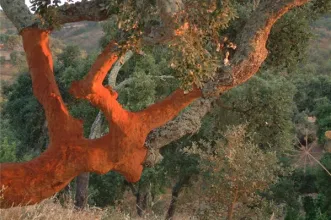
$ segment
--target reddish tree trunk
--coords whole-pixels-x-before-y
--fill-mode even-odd
[[[50,143],[46,151],[36,158],[28,162],[22,163],[7,163],[1,164],[0,184],[5,186],[4,194],[4,200],[1,204],[2,208],[22,204],[33,204],[51,196],[63,188],[76,176],[84,172],[95,172],[101,174],[107,173],[111,170],[117,171],[126,177],[127,181],[134,182],[139,180],[147,150],[144,145],[147,134],[153,129],[165,123],[173,118],[190,103],[201,96],[201,91],[197,89],[185,95],[182,90],[177,90],[168,98],[162,102],[155,104],[143,111],[135,113],[126,111],[116,100],[117,94],[109,87],[104,87],[102,83],[108,71],[118,58],[115,43],[111,42],[99,56],[89,72],[83,80],[73,83],[71,90],[72,94],[79,98],[87,99],[94,105],[101,109],[109,122],[111,128],[108,134],[98,139],[90,140],[83,137],[82,122],[72,117],[69,113],[61,97],[54,78],[52,58],[48,43],[49,32],[35,28],[27,28],[22,31],[23,43],[33,83],[33,92],[45,110],[50,139]]]

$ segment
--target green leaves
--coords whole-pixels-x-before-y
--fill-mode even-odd
[[[197,185],[203,185],[202,191],[203,195],[202,199],[208,203],[216,215],[225,215],[225,210],[233,204],[242,203],[247,203],[249,207],[256,205],[257,210],[242,205],[240,210],[234,209],[236,217],[251,215],[248,213],[253,213],[258,211],[263,213],[262,216],[266,215],[263,210],[269,206],[267,201],[263,201],[256,192],[266,190],[270,184],[274,183],[277,179],[278,174],[282,172],[281,168],[278,164],[278,160],[275,152],[265,152],[246,138],[245,126],[239,126],[230,126],[223,136],[223,139],[218,139],[213,142],[198,142],[185,149],[186,153],[199,155],[201,159],[200,164],[200,172],[202,175]]]

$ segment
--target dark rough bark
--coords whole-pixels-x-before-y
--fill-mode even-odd
[[[89,177],[89,173],[83,173],[76,177],[76,188],[75,203],[75,207],[78,209],[83,209],[86,207],[88,199],[88,189]]]
[[[143,195],[140,193],[139,192],[136,196],[136,204],[137,214],[141,217],[145,216],[144,215],[144,213],[146,209],[146,200],[144,196],[145,195]]]
[[[148,182],[144,183],[142,183],[140,182],[137,189],[134,188],[132,184],[131,185],[130,187],[132,191],[136,198],[136,207],[137,213],[140,217],[144,217],[151,209],[152,196],[151,193],[151,187]]]
[[[146,201],[144,195],[139,188],[139,185],[137,190],[136,188],[133,184],[126,181],[125,183],[130,189],[132,193],[136,198],[136,206],[137,214],[141,217],[145,216],[144,215],[145,209],[147,205],[146,206]]]
[[[90,21],[102,21],[108,19],[116,9],[102,10],[102,4],[107,4],[107,0],[92,0],[94,1],[77,2],[74,4],[65,4],[59,7],[55,8],[53,8],[57,10],[54,14],[53,20],[60,24],[64,24],[69,23],[83,21],[81,20]],[[54,9],[51,7],[49,8]]]
[[[178,198],[183,188],[184,187],[189,184],[191,176],[184,176],[176,183],[172,190],[172,197],[169,208],[168,209],[167,213],[166,220],[170,220],[174,217],[176,209]]]

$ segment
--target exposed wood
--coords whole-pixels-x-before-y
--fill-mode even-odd
[[[102,111],[108,121],[110,129],[109,133],[102,137],[93,140],[84,138],[82,122],[72,117],[62,99],[55,81],[53,70],[53,63],[48,41],[49,32],[40,28],[38,23],[35,28],[31,21],[34,17],[26,11],[26,6],[20,5],[17,0],[18,5],[14,5],[12,0],[0,0],[1,5],[22,35],[24,47],[33,83],[33,92],[44,108],[49,131],[50,141],[47,150],[38,157],[28,162],[22,163],[5,163],[0,166],[0,185],[5,186],[4,197],[0,207],[8,207],[19,205],[33,204],[51,196],[63,188],[75,177],[81,173],[87,172],[106,173],[111,170],[118,171],[130,182],[135,182],[139,180],[143,169],[142,165],[147,153],[145,142],[147,136],[153,129],[155,136],[149,142],[149,149],[162,147],[158,142],[167,144],[200,127],[201,119],[208,111],[214,99],[213,95],[226,91],[244,82],[256,73],[268,54],[265,45],[272,26],[282,15],[292,8],[305,3],[309,0],[286,0],[278,1],[268,0],[260,4],[240,34],[238,40],[238,49],[230,67],[221,69],[220,73],[213,82],[208,83],[203,93],[206,98],[197,99],[202,96],[202,92],[197,88],[185,95],[183,90],[179,89],[162,101],[136,113],[125,110],[117,101],[117,93],[109,86],[102,85],[107,73],[118,59],[119,55],[116,42],[111,42],[98,57],[90,70],[84,79],[73,83],[70,91],[77,98],[85,99]],[[195,101],[191,108],[174,121],[170,123],[186,106]],[[16,18],[14,16],[21,11],[23,15]],[[191,125],[189,129],[182,125],[186,123]],[[165,130],[171,131],[165,135],[161,132]],[[167,123],[163,128],[157,128]]]
[[[75,204],[76,208],[80,209],[84,209],[86,207],[88,200],[89,173],[87,172],[81,174],[76,177],[76,185]],[[121,59],[118,59],[112,68],[108,77],[108,85],[112,86],[116,86],[116,81],[119,71],[126,61],[130,59],[132,57],[133,53],[132,51],[128,51]],[[102,117],[102,113],[100,110],[96,118],[91,127],[90,132],[89,139],[93,139],[100,138],[102,135],[102,126],[103,122]]]
[[[45,110],[50,139],[50,143],[46,151],[36,158],[28,162],[22,163],[1,163],[0,184],[6,187],[1,207],[9,207],[19,205],[33,204],[51,196],[62,189],[76,176],[84,172],[95,172],[101,174],[107,173],[111,170],[118,171],[130,182],[137,182],[141,175],[147,150],[143,145],[151,127],[142,116],[149,113],[149,109],[136,113],[126,111],[116,100],[118,94],[109,87],[104,87],[102,83],[108,71],[118,59],[116,43],[111,42],[98,57],[89,72],[83,80],[73,83],[71,90],[72,94],[79,98],[87,99],[94,105],[101,109],[108,121],[110,129],[109,133],[102,137],[92,140],[83,138],[82,122],[72,117],[69,113],[62,99],[55,81],[51,54],[48,44],[49,32],[35,28],[26,28],[21,33],[33,84],[33,92]],[[166,110],[165,119],[159,116],[159,125],[175,117],[177,113],[187,106],[190,102],[197,98],[196,95],[186,95],[178,89],[171,97],[175,100],[181,101],[183,103],[173,105],[168,100],[154,105]],[[156,111],[155,106],[151,110]]]

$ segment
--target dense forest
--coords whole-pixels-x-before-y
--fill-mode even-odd
[[[279,19],[272,29],[267,44],[269,55],[257,73],[247,82],[224,93],[213,102],[210,110],[196,130],[167,145],[154,155],[156,163],[146,163],[140,180],[132,184],[117,172],[111,171],[104,175],[85,173],[74,180],[45,204],[26,209],[22,207],[0,210],[5,219],[69,219],[252,219],[319,220],[331,220],[331,35],[331,15],[330,8],[315,10],[311,3],[292,10]],[[45,151],[50,141],[44,109],[33,94],[31,78],[20,38],[16,33],[13,26],[1,11],[0,51],[1,55],[1,78],[0,163],[29,161]],[[83,78],[89,70],[99,51],[105,48],[111,39],[120,34],[114,19],[99,22],[83,22],[52,33],[51,44],[54,60],[54,75],[63,99],[71,115],[83,121],[84,137],[92,139],[101,137],[111,129],[104,115],[86,100],[77,100],[69,91],[72,82]],[[136,112],[162,100],[182,85],[187,79],[178,73],[178,67],[188,60],[175,57],[171,48],[161,44],[154,46],[143,46],[138,53],[126,52],[117,67],[118,75],[116,82],[110,76],[102,83],[111,85],[118,92],[118,100],[125,109]],[[234,17],[218,31],[232,38],[258,6],[259,1],[248,1],[232,0]],[[65,217],[55,217],[68,210],[74,210],[72,214]],[[57,212],[48,209],[51,203]],[[16,77],[4,77],[10,73]]]

